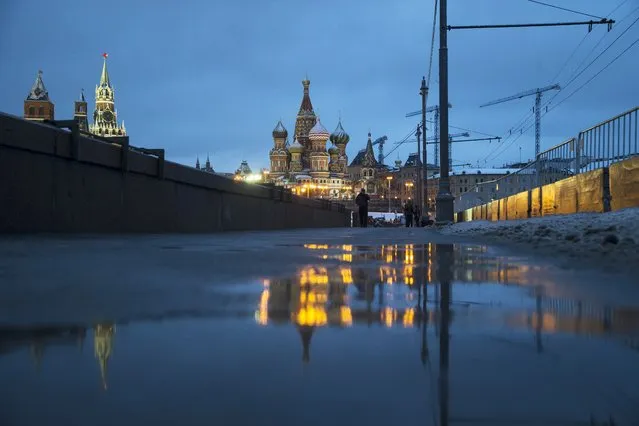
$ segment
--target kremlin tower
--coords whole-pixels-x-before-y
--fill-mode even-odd
[[[49,98],[49,94],[44,85],[42,78],[42,71],[38,71],[36,79],[27,97],[24,102],[24,118],[28,120],[39,121],[50,120],[54,120],[54,105]]]
[[[108,137],[126,136],[126,131],[123,122],[120,126],[117,122],[117,111],[114,104],[114,90],[111,85],[109,75],[107,69],[107,60],[108,54],[103,54],[104,59],[102,72],[100,82],[95,91],[96,101],[95,110],[93,116],[93,123],[90,127],[91,133],[101,136]]]
[[[87,114],[88,108],[86,100],[84,94],[84,90],[82,90],[80,100],[74,102],[74,119],[78,124],[80,131],[88,132],[89,128]]]
[[[112,353],[113,341],[113,337],[115,330],[115,325],[108,323],[98,323],[94,328],[94,350],[95,356],[98,361],[100,369],[102,387],[106,390],[107,388],[107,363]]]

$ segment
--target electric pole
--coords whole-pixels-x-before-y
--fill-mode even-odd
[[[449,172],[447,165],[449,164],[448,139],[449,131],[449,119],[448,108],[440,108],[440,138],[439,142],[440,160],[440,173],[439,188],[436,200],[436,222],[442,224],[453,222],[453,204],[454,198],[451,193],[450,189]],[[439,61],[439,105],[448,106],[448,70],[447,25],[447,0],[440,0],[440,38]]]
[[[425,211],[424,206],[428,195],[424,195],[424,185],[427,189],[427,165],[426,136],[426,102],[428,93],[428,89],[425,78],[424,76],[421,83],[420,92],[422,104],[422,121],[421,125],[423,130],[422,151],[422,158],[423,156],[420,179],[422,188],[421,193],[420,215],[423,216]],[[421,225],[421,216],[419,219]]]
[[[423,184],[422,173],[422,166],[420,165],[421,161],[421,143],[420,139],[422,132],[420,128],[422,124],[418,124],[416,129],[417,145],[418,149],[417,162],[417,173],[416,180],[417,178],[416,192],[417,190],[416,200],[415,200],[418,207],[421,208],[422,204],[423,192],[422,188]],[[425,132],[424,135],[425,138]]]

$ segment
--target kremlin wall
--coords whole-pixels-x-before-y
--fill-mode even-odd
[[[0,206],[0,233],[64,232],[99,233],[126,233],[205,232],[350,226],[352,213],[341,204],[295,196],[290,190],[272,185],[253,185],[213,173],[208,160],[205,171],[164,160],[164,149],[148,149],[131,146],[124,124],[118,122],[114,93],[107,67],[107,57],[105,53],[100,80],[95,91],[95,107],[92,123],[88,123],[87,104],[83,93],[75,105],[74,120],[56,121],[54,105],[49,97],[40,71],[24,103],[24,119],[0,112]]]
[[[388,211],[401,212],[403,203],[416,197],[418,171],[421,161],[416,154],[410,154],[405,162],[397,158],[393,166],[385,165],[382,154],[375,155],[374,147],[386,136],[373,141],[371,133],[349,164],[347,147],[356,143],[346,131],[340,118],[333,132],[329,132],[314,111],[308,78],[302,81],[302,98],[291,135],[281,119],[272,131],[272,144],[269,152],[270,168],[254,172],[245,160],[234,173],[215,172],[208,154],[203,164],[197,159],[194,168],[165,161],[163,149],[144,149],[131,146],[124,122],[119,120],[115,102],[115,95],[107,65],[108,54],[104,56],[99,82],[95,88],[95,106],[90,123],[87,102],[83,91],[74,105],[73,120],[61,122],[55,120],[55,108],[39,71],[24,104],[24,119],[0,113],[0,162],[4,179],[9,185],[1,190],[0,196],[11,208],[0,211],[0,232],[201,232],[229,230],[338,226],[350,225],[350,213],[355,195],[363,188],[371,197],[370,211]],[[504,169],[488,173],[484,170],[451,172],[451,187],[457,197],[470,189],[472,183],[498,178],[510,170]],[[439,166],[427,164],[423,197],[433,212]],[[277,215],[263,212],[278,209]],[[98,180],[89,186],[86,180]]]

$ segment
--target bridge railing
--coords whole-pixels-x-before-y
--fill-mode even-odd
[[[556,182],[571,176],[605,167],[639,154],[639,107],[634,108],[580,132],[576,138],[571,138],[539,154],[536,159],[517,171],[491,181],[480,183],[456,199],[455,211],[462,211],[495,200],[504,198],[513,194]]]

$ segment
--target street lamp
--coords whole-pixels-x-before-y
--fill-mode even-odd
[[[388,182],[388,212],[391,213],[391,182],[393,178],[392,176],[387,176],[386,178]]]
[[[412,197],[412,188],[414,185],[414,183],[412,182],[405,182],[405,187],[406,185],[407,192],[409,192],[409,197],[407,198],[411,199]]]

